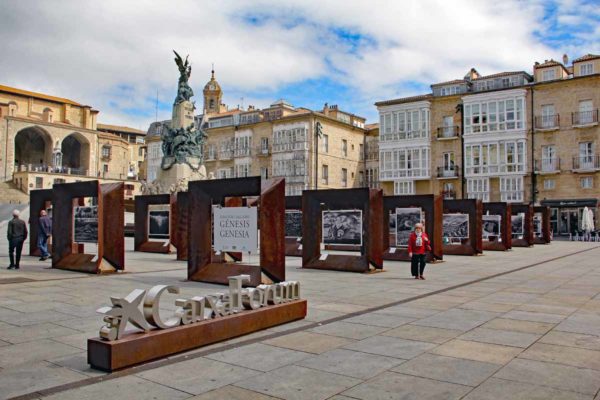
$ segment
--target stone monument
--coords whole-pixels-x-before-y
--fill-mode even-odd
[[[189,181],[206,179],[206,169],[203,162],[202,146],[206,138],[206,134],[200,127],[195,124],[194,117],[195,103],[190,100],[194,94],[188,83],[191,72],[191,65],[188,60],[188,55],[184,61],[177,52],[173,51],[175,55],[175,61],[180,72],[177,95],[174,102],[172,116],[171,125],[166,127],[161,136],[163,157],[157,179],[153,182],[142,185],[143,194],[153,194],[172,193],[187,190],[187,185]]]

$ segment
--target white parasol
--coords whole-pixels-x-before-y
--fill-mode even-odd
[[[582,219],[581,228],[584,232],[589,232],[594,229],[593,228],[593,215],[590,215],[588,207],[584,207],[582,215]]]

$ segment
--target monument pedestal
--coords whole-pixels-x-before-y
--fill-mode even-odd
[[[188,182],[193,181],[206,179],[206,169],[204,165],[200,166],[198,170],[194,171],[187,163],[176,163],[167,170],[160,169],[156,180],[152,184],[152,185],[157,193],[172,193],[182,191],[187,191]]]

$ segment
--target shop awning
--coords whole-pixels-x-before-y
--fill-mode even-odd
[[[543,200],[539,203],[543,206],[546,206],[558,208],[581,207],[598,207],[598,199],[592,198],[587,199],[563,199]]]

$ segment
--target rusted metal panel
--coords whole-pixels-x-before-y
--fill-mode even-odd
[[[524,218],[523,222],[524,228],[523,238],[512,238],[512,247],[529,247],[534,245],[533,218],[533,205],[529,204],[515,203],[511,203],[511,211],[512,215],[516,215],[520,213],[524,213]]]
[[[150,240],[148,233],[148,227],[149,205],[169,205],[170,216],[169,221],[169,233],[172,238],[174,226],[171,225],[173,209],[172,200],[173,196],[169,194],[158,194],[156,195],[147,195],[135,196],[135,211],[134,215],[135,225],[135,229],[134,250],[142,252],[171,253],[171,238],[166,245],[164,241]]]
[[[511,204],[504,202],[490,202],[488,203],[483,203],[483,215],[497,215],[501,216],[501,225],[500,240],[489,241],[483,240],[483,250],[498,251],[505,251],[512,248],[512,242],[511,209]]]
[[[548,244],[552,241],[551,226],[550,216],[551,218],[550,208],[547,206],[534,206],[533,209],[534,214],[537,213],[542,213],[542,237],[538,237],[534,235],[534,244]]]
[[[46,209],[51,206],[52,194],[52,189],[41,189],[30,191],[30,205],[29,228],[29,256],[40,256],[41,254],[37,246],[39,233],[39,216],[41,211]],[[51,254],[51,244],[49,244],[49,251]]]
[[[421,208],[425,215],[425,231],[429,237],[431,242],[432,251],[427,254],[427,260],[430,262],[443,259],[442,240],[442,197],[437,195],[406,195],[402,196],[383,196],[383,220],[382,222],[384,250],[383,256],[384,260],[410,261],[407,248],[397,248],[392,254],[389,249],[396,246],[396,240],[395,235],[390,234],[389,227],[389,222],[390,214],[395,212],[395,208],[410,208],[414,207]]]
[[[188,222],[189,196],[189,192],[179,192],[176,196],[176,223],[174,229],[175,240],[177,244],[176,246],[177,250],[177,260],[188,260]]]
[[[208,320],[164,330],[154,330],[144,334],[132,333],[121,339],[113,341],[107,341],[96,338],[88,339],[87,351],[89,364],[94,368],[110,372],[197,348],[304,318],[307,313],[307,300],[296,300],[289,302]]]
[[[383,269],[382,253],[383,249],[383,192],[379,189],[358,188],[351,189],[307,190],[303,192],[302,201],[302,229],[303,235],[302,268],[328,269],[333,270],[355,272],[366,272],[372,268]],[[360,255],[349,255],[329,254],[326,259],[321,260],[322,210],[346,210],[355,209],[362,211],[363,240],[360,249]]]
[[[463,199],[459,200],[443,200],[443,213],[460,213],[469,215],[469,237],[463,244],[443,244],[443,253],[450,255],[474,255],[481,254],[483,250],[482,231],[482,218],[483,206],[481,200],[469,199]]]
[[[240,178],[199,181],[190,182],[189,187],[188,218],[188,279],[212,283],[227,284],[233,268],[251,276],[250,287],[264,283],[285,281],[285,252],[284,229],[285,197],[285,181],[281,178],[263,180],[259,177]],[[245,204],[258,204],[259,211],[258,220],[260,231],[260,266],[253,266],[228,262],[228,259],[241,260],[241,253],[228,253],[218,256],[213,253],[211,240],[212,230],[212,207],[214,203],[223,206],[244,205],[242,198],[260,196],[259,200],[252,199]]]
[[[98,181],[55,184],[52,190],[53,218],[53,230],[52,267],[82,272],[95,273],[109,272],[124,269],[124,204],[123,200],[124,190],[124,183],[105,184],[100,185]],[[98,204],[98,230],[97,257],[93,255],[84,253],[84,246],[73,242],[73,205],[83,205],[84,197],[96,197]]]

